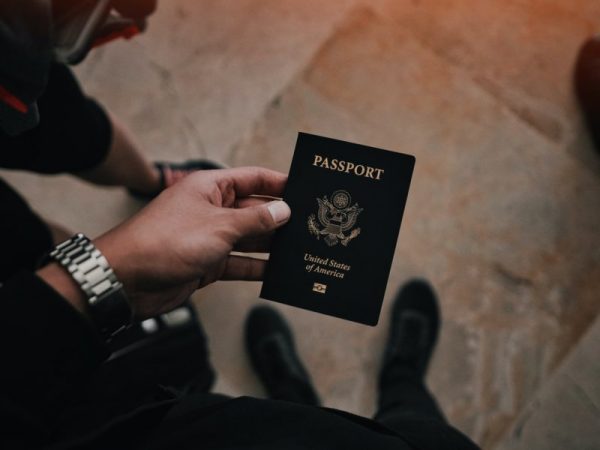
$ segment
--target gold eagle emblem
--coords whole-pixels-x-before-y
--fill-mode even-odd
[[[318,240],[323,236],[325,243],[331,247],[340,243],[345,246],[353,239],[357,237],[361,231],[360,227],[354,228],[359,214],[364,210],[356,203],[351,206],[351,196],[346,190],[338,190],[333,193],[329,199],[324,194],[323,198],[317,198],[318,208],[317,214],[311,214],[308,219],[308,229],[311,234],[315,235]]]

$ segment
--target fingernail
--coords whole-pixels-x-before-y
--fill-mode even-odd
[[[290,217],[291,211],[288,205],[283,201],[275,201],[268,204],[268,209],[275,223],[279,224],[286,221]]]

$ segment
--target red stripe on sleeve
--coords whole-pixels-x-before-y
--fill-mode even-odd
[[[5,88],[4,86],[0,85],[0,100],[12,107],[14,109],[23,114],[27,113],[29,109],[27,105],[22,101]]]

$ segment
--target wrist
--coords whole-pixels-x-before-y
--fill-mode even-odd
[[[40,270],[39,274],[50,286],[54,288],[70,303],[78,310],[91,319],[102,336],[109,340],[113,338],[115,334],[129,325],[132,319],[132,311],[122,285],[104,254],[83,234],[79,233],[59,245],[48,255],[56,262]]]
[[[123,284],[123,289],[127,295],[133,292],[133,288],[135,284],[134,267],[131,261],[135,259],[132,255],[132,248],[129,246],[125,246],[116,239],[115,234],[119,232],[115,230],[104,234],[93,240],[93,244],[102,254],[106,259],[118,279]]]

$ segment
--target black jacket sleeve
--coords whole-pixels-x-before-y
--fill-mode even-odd
[[[52,441],[53,430],[61,415],[76,398],[79,391],[109,354],[89,322],[55,291],[32,273],[21,273],[0,286],[0,352],[2,359],[0,374],[0,418],[3,430],[0,440],[0,448],[27,448],[36,447]]]

